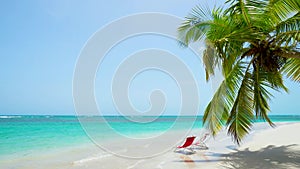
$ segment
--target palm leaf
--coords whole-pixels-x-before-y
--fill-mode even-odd
[[[191,13],[187,16],[185,20],[178,29],[178,38],[183,45],[188,45],[189,43],[197,41],[201,39],[205,34],[207,30],[208,30],[211,23],[210,21],[212,20],[211,15],[212,12],[208,9],[210,8],[203,8],[199,6],[195,6],[197,7],[193,8]]]
[[[219,57],[218,57],[216,52],[212,44],[207,41],[206,42],[206,48],[203,53],[203,63],[205,68],[206,76],[206,81],[208,81],[210,77],[210,76],[214,75],[214,71],[216,66],[218,65],[219,61]]]
[[[203,119],[203,123],[209,128],[213,135],[214,135],[219,131],[220,131],[225,124],[227,120],[229,113],[230,108],[231,108],[238,89],[239,89],[240,83],[240,78],[243,73],[244,67],[243,62],[238,62],[233,68],[231,72],[225,78],[215,93],[212,99],[205,110]]]
[[[248,11],[247,5],[244,0],[231,0],[227,1],[227,3],[231,2],[231,6],[224,12],[232,15],[233,14],[237,14],[242,15],[242,16],[244,20],[247,24],[249,27],[251,24],[251,22],[250,17]]]
[[[270,119],[267,114],[270,110],[269,104],[268,103],[273,95],[268,91],[268,88],[273,88],[271,89],[277,90],[282,89],[287,90],[283,83],[281,75],[278,73],[271,73],[264,70],[257,66],[256,65],[253,72],[253,76],[254,98],[254,105],[256,114],[256,118],[261,118],[267,121],[271,126],[275,126]]]
[[[298,13],[300,9],[300,2],[297,0],[277,0],[273,2],[271,0],[271,2],[266,10],[268,14],[269,18],[270,17],[275,26],[276,25],[281,22],[289,18],[292,13]]]
[[[275,43],[279,46],[283,45],[288,46],[295,46],[300,40],[300,12],[297,13],[288,19],[279,23],[275,28],[276,32],[274,42]]]
[[[299,82],[300,82],[300,59],[290,58],[292,59],[288,59],[286,64],[285,64],[283,68],[283,72],[285,73],[287,77],[294,81]]]
[[[243,78],[240,88],[239,88],[237,97],[235,99],[234,104],[230,112],[230,115],[227,121],[228,129],[228,134],[232,136],[233,137],[235,142],[239,145],[240,144],[242,139],[251,129],[252,123],[254,118],[252,109],[253,103],[253,95],[252,84],[251,75],[247,69]]]

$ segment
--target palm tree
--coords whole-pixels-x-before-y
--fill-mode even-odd
[[[214,74],[216,69],[221,69],[224,79],[215,93],[205,110],[203,118],[203,122],[214,136],[225,126],[236,143],[239,144],[244,136],[251,130],[252,123],[258,118],[265,120],[272,126],[274,125],[268,116],[270,108],[268,103],[272,96],[271,91],[288,91],[283,82],[283,77],[285,76],[293,81],[300,82],[300,0],[228,0],[225,4],[229,7],[219,7],[212,10],[196,6],[178,29],[178,38],[183,45],[188,45],[193,42],[203,39],[205,40],[206,47],[203,54],[203,61],[206,73],[206,80],[209,80]]]

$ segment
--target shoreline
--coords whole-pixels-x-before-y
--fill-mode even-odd
[[[300,129],[300,122],[281,122],[276,124],[276,128],[269,127],[267,123],[258,123],[254,124],[252,132],[244,139],[242,145],[239,147],[235,145],[225,131],[220,132],[214,139],[212,138],[206,142],[209,147],[209,150],[196,150],[196,154],[175,153],[170,150],[157,156],[150,158],[140,159],[124,158],[105,152],[98,147],[91,143],[57,150],[52,150],[48,152],[40,152],[36,154],[31,154],[16,158],[4,158],[1,160],[4,168],[35,168],[39,166],[43,166],[43,168],[73,168],[77,169],[86,168],[126,168],[130,169],[135,168],[171,168],[216,168],[235,168],[231,166],[239,166],[244,167],[243,164],[248,164],[252,163],[266,168],[266,166],[274,167],[274,165],[282,167],[295,168],[300,167],[300,136],[297,135],[297,129]],[[121,154],[133,149],[132,153],[139,153],[143,154],[142,150],[136,147],[147,145],[130,145],[129,142],[116,141],[109,144],[115,144],[119,143],[121,145],[112,145]],[[161,145],[149,145],[145,149],[150,151],[155,146],[163,149],[165,145],[171,143],[167,140],[161,140]],[[170,140],[177,140],[176,133],[172,136],[170,135]],[[199,129],[190,133],[190,135],[201,132]],[[119,146],[129,144],[126,146]]]

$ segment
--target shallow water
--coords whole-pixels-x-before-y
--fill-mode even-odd
[[[92,142],[85,132],[86,129],[89,135],[93,135],[98,139],[103,140],[112,138],[116,135],[122,135],[125,137],[138,137],[142,138],[151,135],[159,135],[172,130],[177,130],[179,129],[186,130],[191,127],[194,129],[200,129],[202,126],[202,116],[197,117],[197,120],[193,117],[183,117],[179,119],[175,116],[168,116],[160,117],[149,123],[135,123],[123,117],[109,116],[104,119],[97,117],[80,117],[80,120],[85,128],[83,129],[76,116],[16,116],[0,115],[0,156],[13,155],[26,155],[38,151],[43,151],[70,147]],[[300,116],[292,115],[287,116],[271,116],[271,119],[275,122],[289,122],[300,121]],[[154,117],[138,117],[143,120],[152,118]],[[259,123],[262,120],[258,120]]]

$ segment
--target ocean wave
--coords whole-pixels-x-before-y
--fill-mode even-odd
[[[22,118],[22,116],[12,116],[2,115],[1,114],[0,119],[2,118],[2,119],[15,118]]]

